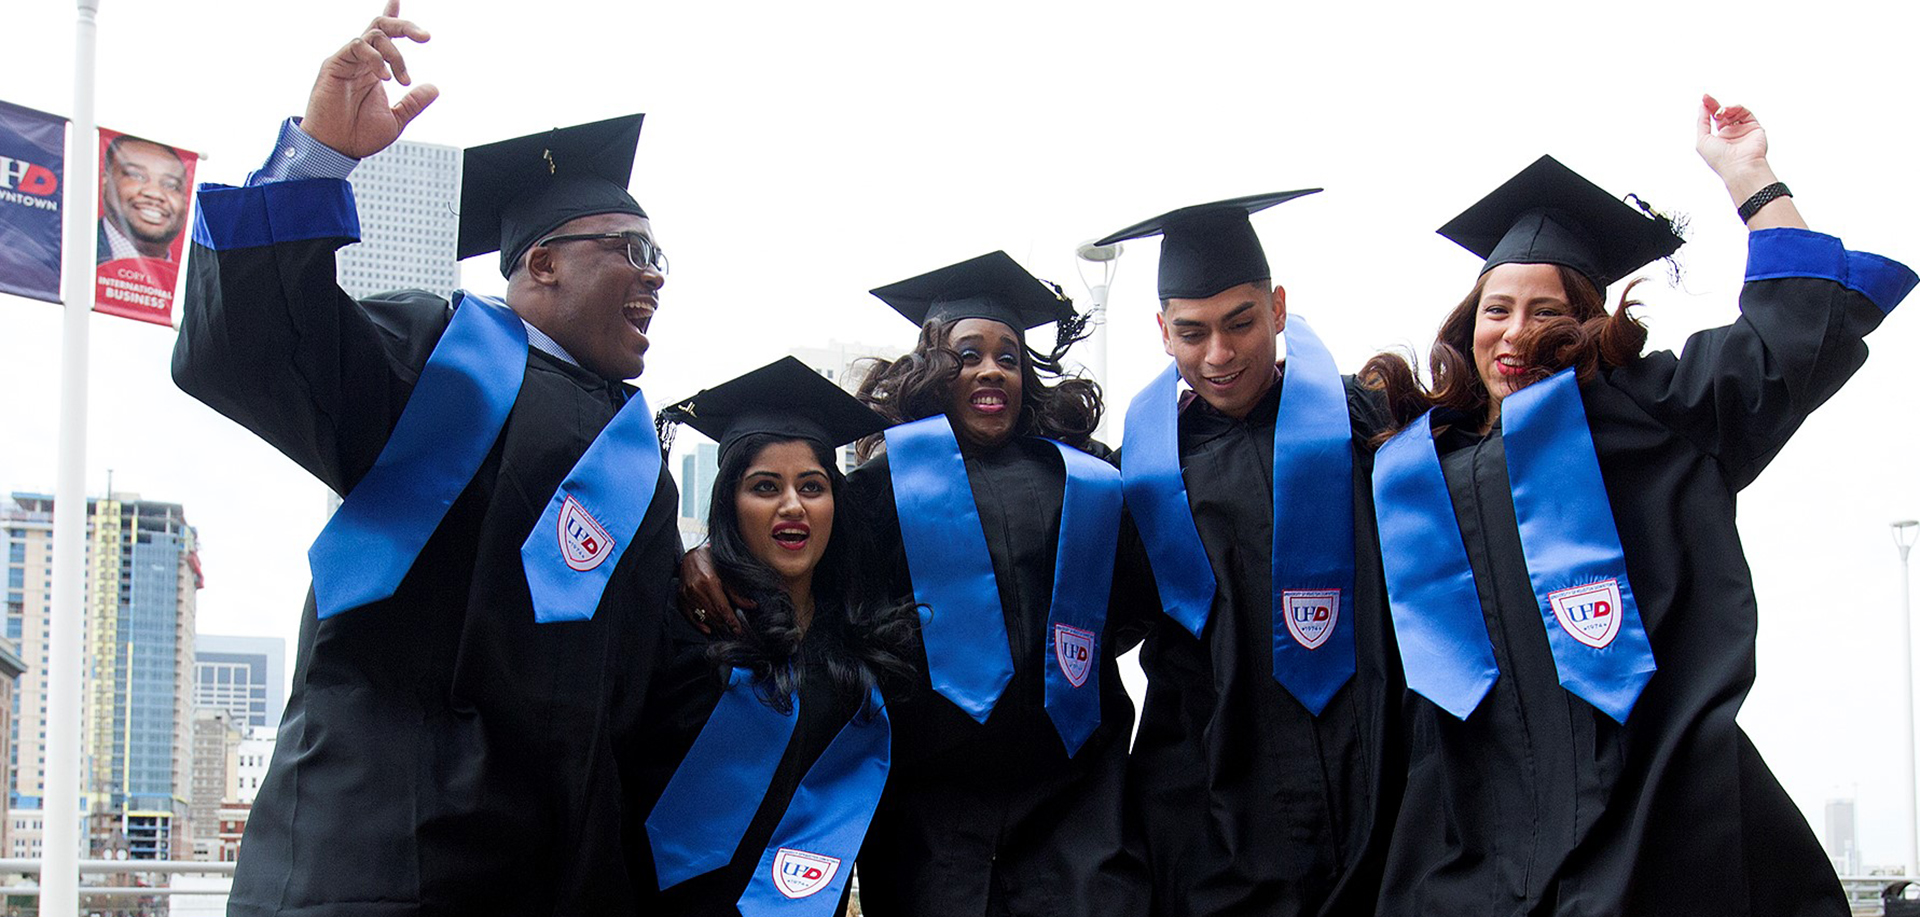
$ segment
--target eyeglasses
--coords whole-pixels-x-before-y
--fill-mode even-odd
[[[644,234],[632,230],[617,232],[559,235],[544,240],[538,244],[542,246],[565,242],[589,240],[624,240],[628,259],[631,265],[639,270],[651,269],[664,276],[669,270],[667,258],[662,249]]]

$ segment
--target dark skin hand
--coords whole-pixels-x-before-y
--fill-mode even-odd
[[[396,41],[403,38],[421,44],[431,39],[427,30],[410,21],[398,18],[400,0],[388,0],[382,15],[375,18],[364,33],[350,41],[322,64],[300,126],[308,135],[340,153],[355,158],[364,158],[392,145],[407,125],[437,98],[440,90],[430,84],[414,85]],[[391,79],[411,88],[398,102],[390,105],[382,83]]]
[[[734,594],[723,585],[713,565],[710,549],[704,544],[686,552],[681,561],[679,603],[683,613],[700,633],[711,635],[716,624],[735,636],[742,631],[736,609],[753,609],[756,603]]]

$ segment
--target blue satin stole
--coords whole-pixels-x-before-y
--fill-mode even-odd
[[[1285,332],[1287,356],[1274,432],[1272,476],[1273,539],[1270,548],[1272,577],[1271,636],[1274,678],[1317,717],[1355,671],[1355,643],[1352,607],[1355,576],[1351,428],[1343,382],[1327,349],[1303,319],[1290,315]],[[1127,505],[1142,533],[1165,610],[1198,638],[1204,629],[1217,584],[1193,518],[1178,457],[1177,366],[1170,366],[1133,400],[1128,411],[1123,466]]]
[[[499,436],[524,381],[527,356],[525,325],[501,300],[464,292],[456,294],[456,313],[438,341],[373,468],[358,483],[309,550],[318,615],[322,619],[392,596],[450,507],[468,485]],[[644,399],[635,394],[598,436],[567,477],[522,551],[537,622],[590,618],[620,552],[636,531],[652,498],[659,471],[659,452]],[[554,551],[531,551],[535,543],[558,545]]]
[[[766,795],[798,721],[800,698],[796,693],[786,714],[764,703],[750,672],[735,668],[721,698],[645,822],[661,890],[729,864]],[[761,856],[738,907],[744,917],[775,913],[827,917],[834,913],[881,794],[890,765],[890,720],[877,690],[869,697],[871,716],[855,714],[805,773]]]
[[[936,415],[886,430],[888,461],[915,600],[928,608],[922,629],[933,687],[980,722],[985,722],[1012,677],[1013,667],[995,573],[957,439],[946,416]],[[1049,440],[1063,458],[1066,479],[1047,634],[1052,664],[1044,675],[1044,706],[1070,756],[1076,753],[1099,724],[1099,665],[1122,503],[1120,475],[1110,465],[1065,444]]]
[[[1501,407],[1508,474],[1525,562],[1561,685],[1622,724],[1657,667],[1636,603],[1574,371],[1569,369],[1505,397]],[[1432,436],[1431,411],[1390,440],[1375,458],[1375,501],[1391,611],[1408,686],[1460,719],[1471,715],[1499,675],[1471,569]]]

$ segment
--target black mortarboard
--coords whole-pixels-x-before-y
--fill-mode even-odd
[[[887,420],[794,357],[786,357],[666,407],[662,412],[667,418],[687,424],[719,443],[721,455],[745,436],[765,433],[787,438],[808,439],[832,449],[887,428]]]
[[[917,326],[932,320],[944,321],[971,318],[985,318],[1001,322],[1022,333],[1030,328],[1075,317],[1071,302],[1058,289],[1037,279],[1001,250],[869,291]]]
[[[1543,156],[1442,227],[1437,232],[1486,260],[1481,273],[1505,263],[1564,265],[1585,275],[1602,289],[1653,260],[1671,255],[1684,241],[1666,218],[1651,215],[1613,196],[1549,156]]]
[[[461,259],[499,250],[502,274],[508,276],[522,253],[561,224],[580,217],[613,212],[647,216],[627,190],[644,114],[638,114],[564,128],[560,128],[467,149],[464,153],[457,254]]]
[[[1251,215],[1274,205],[1323,190],[1314,188],[1247,196],[1181,208],[1128,227],[1096,241],[1097,246],[1159,234],[1163,236],[1159,265],[1158,286],[1160,299],[1203,299],[1240,284],[1268,280],[1273,277],[1263,249],[1249,219]]]

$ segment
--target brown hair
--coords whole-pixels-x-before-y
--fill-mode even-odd
[[[1101,388],[1094,381],[1066,374],[1062,360],[1069,345],[1086,336],[1088,329],[1078,324],[1062,332],[1052,352],[1044,354],[1023,343],[1021,349],[1022,398],[1014,434],[1050,437],[1077,448],[1085,448],[1104,411]],[[855,396],[895,425],[944,413],[951,399],[951,386],[961,373],[961,357],[948,343],[957,320],[925,322],[914,350],[894,360],[874,360]],[[878,449],[883,437],[879,433],[861,440],[856,449],[858,459],[864,461]],[[1042,373],[1057,380],[1053,385],[1044,384]]]
[[[1602,368],[1623,365],[1638,358],[1647,340],[1647,328],[1629,314],[1629,308],[1642,304],[1629,298],[1642,277],[1627,284],[1613,313],[1606,311],[1603,293],[1584,273],[1556,264],[1572,315],[1550,317],[1531,324],[1515,344],[1527,369],[1521,384],[1539,381],[1566,367],[1574,367],[1583,383]],[[1471,357],[1473,333],[1487,274],[1482,274],[1469,294],[1444,319],[1428,357],[1429,387],[1418,378],[1411,353],[1388,351],[1373,356],[1357,375],[1362,383],[1383,393],[1392,417],[1392,426],[1375,437],[1381,443],[1433,407],[1451,408],[1473,417],[1485,417],[1490,398]]]

